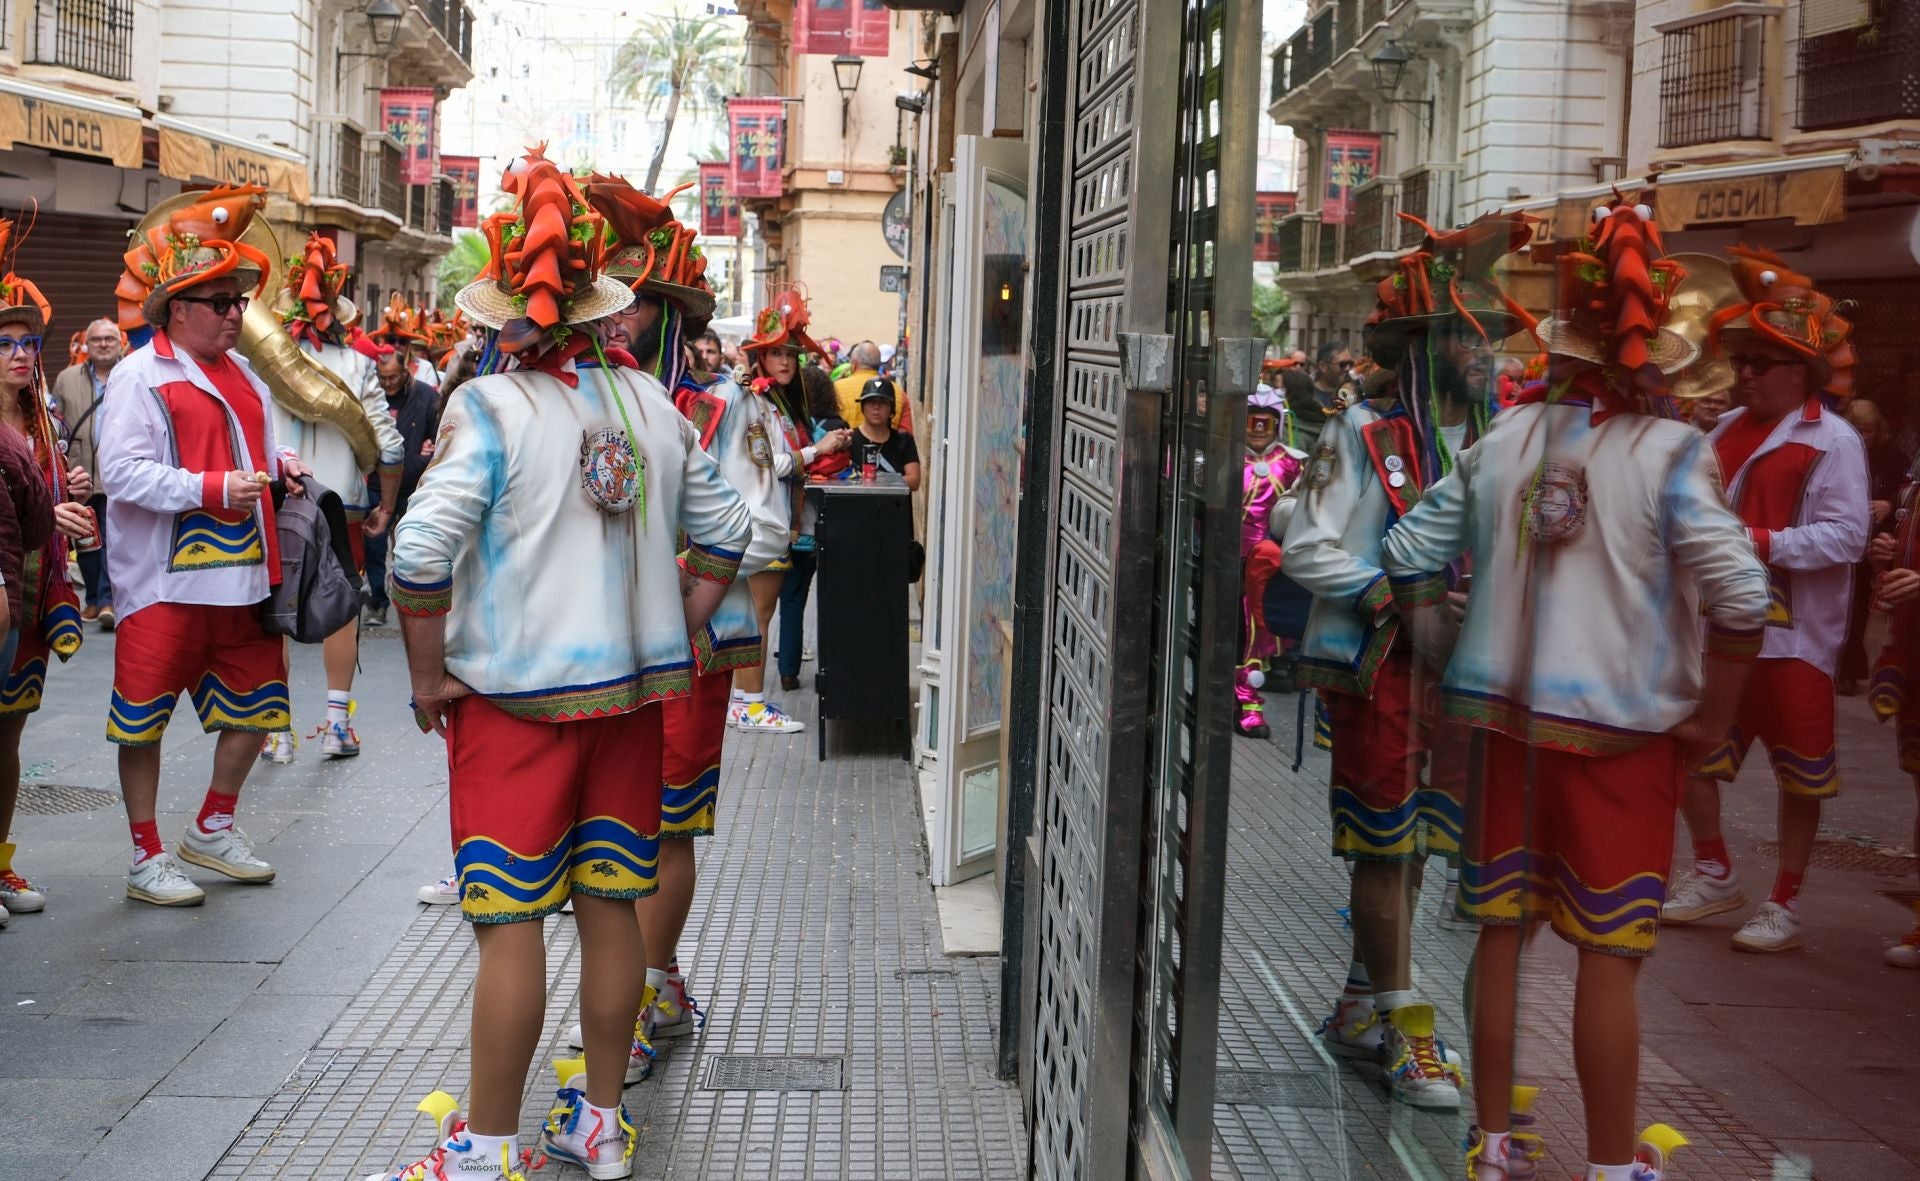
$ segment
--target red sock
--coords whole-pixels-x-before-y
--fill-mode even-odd
[[[1780,870],[1778,874],[1769,900],[1786,907],[1791,910],[1797,909],[1797,898],[1803,883],[1804,874]]]
[[[1703,839],[1696,837],[1693,841],[1693,845],[1696,870],[1716,878],[1726,878],[1731,872],[1730,853],[1723,838]]]
[[[222,829],[231,827],[239,796],[219,793],[210,789],[206,796],[199,814],[197,822],[201,831],[210,833]]]
[[[142,822],[131,822],[130,826],[135,852],[134,861],[136,865],[151,857],[164,853],[164,846],[158,833],[157,820],[149,820]]]

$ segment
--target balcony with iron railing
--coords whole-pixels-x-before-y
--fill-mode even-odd
[[[1277,248],[1276,268],[1280,274],[1297,274],[1310,269],[1310,262],[1316,258],[1315,232],[1318,228],[1319,214],[1314,212],[1292,214],[1280,221],[1276,230]]]
[[[32,0],[28,64],[57,66],[118,81],[129,80],[132,75],[134,12],[134,0]]]
[[[370,207],[377,208],[405,222],[408,212],[406,186],[401,178],[405,154],[386,137],[381,137],[368,145],[366,156],[366,169],[368,176],[367,201],[362,203]]]
[[[1307,78],[1309,46],[1311,35],[1310,26],[1305,26],[1274,50],[1270,102],[1277,101]]]
[[[1863,126],[1902,119],[1920,119],[1920,5],[1900,0],[1872,0],[1864,6],[1868,23],[1830,30],[1816,19],[1834,6],[1814,0],[1801,0],[1801,39],[1799,45],[1798,127],[1807,131]]]
[[[1710,10],[1658,26],[1662,36],[1659,127],[1662,150],[1741,140],[1771,139],[1772,121],[1767,79],[1766,24],[1772,12],[1739,12],[1718,17]]]
[[[432,27],[463,61],[472,64],[472,35],[474,20],[471,10],[459,0],[416,0],[416,5]]]
[[[1309,41],[1305,77],[1312,77],[1328,69],[1332,63],[1334,56],[1335,9],[1329,6],[1313,16],[1309,23],[1311,34]]]
[[[1353,189],[1350,200],[1349,218],[1350,222],[1347,236],[1348,258],[1356,259],[1397,248],[1396,214],[1398,202],[1398,180],[1390,177],[1377,177]]]
[[[1344,222],[1330,224],[1322,219],[1317,233],[1313,269],[1323,272],[1344,267],[1348,256],[1346,247],[1349,226]]]
[[[445,178],[438,178],[433,185],[436,211],[436,233],[445,236],[451,236],[454,226],[456,203],[455,187],[452,180]]]
[[[1359,14],[1360,0],[1336,0],[1333,8],[1334,14],[1333,31],[1335,56],[1345,52],[1353,46],[1360,25]]]
[[[342,118],[335,117],[319,119],[316,124],[312,187],[314,197],[347,202],[356,206],[365,206],[364,163],[365,158],[364,135],[358,125]]]
[[[1408,214],[1438,229],[1450,226],[1454,183],[1460,166],[1451,164],[1424,164],[1408,170],[1398,177],[1398,212]],[[1424,233],[1416,223],[1395,216],[1393,223],[1398,228],[1384,234],[1390,249],[1404,249],[1420,244]]]

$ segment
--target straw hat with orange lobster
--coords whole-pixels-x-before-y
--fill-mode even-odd
[[[359,317],[358,309],[342,293],[350,277],[350,267],[337,261],[336,242],[316,232],[311,232],[299,256],[289,259],[276,308],[282,322],[296,339],[305,337],[317,344],[335,340]]]
[[[627,284],[636,293],[656,295],[672,303],[685,316],[688,336],[697,335],[710,320],[715,309],[715,296],[705,277],[706,258],[695,242],[697,231],[681,223],[670,209],[670,201],[692,184],[671,190],[659,200],[639,190],[619,176],[594,175],[585,186],[588,203],[605,218],[616,240],[606,274]]]
[[[230,186],[222,185],[171,211],[165,218],[139,232],[134,247],[123,256],[125,269],[114,292],[118,302],[118,325],[123,331],[147,326],[164,327],[171,297],[189,288],[225,277],[238,277],[244,292],[257,297],[271,270],[270,260],[258,249],[240,240],[255,215],[265,204],[266,189],[258,185]]]
[[[470,318],[498,331],[498,348],[509,355],[540,355],[571,337],[570,327],[595,320],[627,307],[633,296],[626,284],[603,274],[606,258],[605,219],[590,207],[577,181],[545,157],[543,143],[507,168],[501,187],[514,200],[514,208],[488,217],[480,227],[490,249],[490,261],[477,279],[457,294],[456,304]]]
[[[5,273],[0,275],[0,324],[24,323],[33,335],[42,335],[52,315],[51,306],[34,283],[17,275],[12,268],[14,249],[17,244],[14,239],[14,226],[12,221],[0,217],[0,258],[6,261]]]
[[[1417,217],[1403,213],[1398,216],[1424,231],[1423,244],[1396,259],[1393,270],[1376,288],[1376,309],[1366,322],[1365,339],[1369,353],[1382,365],[1400,365],[1407,345],[1430,329],[1456,319],[1496,347],[1518,332],[1535,328],[1534,318],[1507,295],[1494,271],[1501,259],[1525,246],[1531,238],[1531,219],[1524,215],[1487,214],[1459,230],[1439,232]]]
[[[1727,251],[1733,256],[1732,273],[1744,301],[1722,309],[1709,322],[1709,339],[1715,348],[1731,353],[1739,350],[1744,342],[1758,337],[1802,357],[1809,365],[1813,386],[1840,402],[1852,397],[1854,391],[1853,372],[1857,358],[1850,341],[1852,324],[1840,315],[1835,301],[1815,289],[1810,278],[1791,269],[1779,256],[1765,249],[1734,246]]]
[[[367,334],[376,342],[392,345],[423,345],[429,342],[421,315],[398,291],[392,293],[387,305],[381,311],[380,322]]]
[[[749,354],[765,350],[784,349],[807,352],[817,356],[826,356],[824,349],[806,333],[811,318],[807,306],[805,289],[797,284],[774,292],[769,306],[760,313],[755,326],[755,334],[740,344],[742,351]]]

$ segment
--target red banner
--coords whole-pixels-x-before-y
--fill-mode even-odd
[[[743,227],[739,203],[731,195],[728,185],[729,164],[723,162],[699,164],[699,190],[701,195],[700,232],[703,236],[722,237],[738,237]]]
[[[480,162],[478,157],[445,155],[440,158],[442,172],[454,186],[454,205],[453,226],[457,228],[476,228],[478,221],[478,197]]]
[[[855,27],[853,8],[862,0],[794,0],[794,24],[791,39],[791,51],[796,54],[839,55],[853,52],[852,43]]]
[[[431,184],[435,171],[436,146],[435,123],[436,94],[434,88],[389,88],[380,91],[381,132],[402,152],[401,183],[413,185]]]
[[[892,13],[885,5],[884,0],[861,0],[851,35],[851,52],[857,56],[884,58],[889,57]]]
[[[1254,227],[1254,249],[1253,260],[1257,262],[1277,262],[1279,258],[1278,239],[1278,228],[1280,221],[1297,211],[1297,193],[1288,191],[1271,191],[1256,193],[1256,213]]]
[[[1323,185],[1320,210],[1322,225],[1346,224],[1350,194],[1353,189],[1374,178],[1378,169],[1380,155],[1381,135],[1373,132],[1338,130],[1325,131],[1323,158]]]
[[[783,191],[782,148],[784,114],[782,101],[777,98],[729,99],[730,149],[728,188],[735,199],[758,197],[779,197]]]

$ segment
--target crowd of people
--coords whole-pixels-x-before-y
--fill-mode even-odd
[[[1501,289],[1497,263],[1531,242],[1527,217],[1490,215],[1407,250],[1379,286],[1359,353],[1337,340],[1274,362],[1248,405],[1243,486],[1242,655],[1234,686],[1240,735],[1268,738],[1261,691],[1270,675],[1318,694],[1317,737],[1331,746],[1331,849],[1348,862],[1353,950],[1346,986],[1319,1031],[1330,1053],[1380,1062],[1395,1100],[1422,1108],[1458,1108],[1474,1068],[1467,1166],[1474,1181],[1532,1176],[1542,1140],[1514,1062],[1518,964],[1525,938],[1543,922],[1578,951],[1572,1042],[1586,1110],[1587,1181],[1653,1181],[1682,1137],[1660,1124],[1637,1133],[1637,970],[1661,927],[1752,909],[1730,939],[1735,950],[1766,954],[1800,946],[1803,891],[1824,802],[1837,794],[1836,697],[1866,690],[1876,715],[1899,720],[1893,754],[1920,789],[1920,710],[1906,690],[1920,645],[1920,554],[1914,545],[1920,481],[1875,404],[1854,396],[1851,324],[1815,283],[1766,250],[1666,257],[1649,207],[1617,199],[1596,209],[1585,242],[1548,254],[1558,277],[1555,315],[1538,321]],[[1413,904],[1429,858],[1447,865],[1444,925],[1477,925],[1468,1056],[1444,1044],[1413,973]],[[1757,742],[1768,755],[1778,794],[1778,850],[1770,889],[1752,906],[1722,831],[1719,794]],[[1920,968],[1920,912],[1914,929],[1883,950],[1889,966]],[[1868,667],[1873,618],[1888,619],[1886,643]],[[1673,866],[1677,818],[1691,840],[1691,858]]]
[[[649,1075],[656,1040],[690,1032],[702,1018],[675,955],[696,887],[693,839],[714,832],[725,734],[788,734],[804,728],[766,692],[766,645],[778,609],[781,690],[798,690],[814,552],[809,482],[895,478],[918,490],[920,463],[893,348],[814,340],[804,291],[779,290],[737,347],[709,329],[716,303],[694,235],[665,205],[612,176],[572,177],[532,150],[502,181],[513,206],[484,223],[492,260],[448,314],[418,311],[398,294],[370,315],[352,301],[353,272],[318,231],[282,266],[246,241],[266,199],[259,186],[224,186],[164,202],[138,228],[112,316],[75,333],[68,366],[49,382],[41,351],[52,309],[27,278],[0,274],[0,626],[0,839],[10,832],[20,779],[19,739],[45,688],[48,656],[73,657],[91,627],[117,633],[105,737],[115,745],[131,845],[127,898],[164,907],[206,903],[190,868],[257,885],[276,876],[236,820],[251,768],[298,758],[288,673],[292,636],[319,642],[327,695],[310,733],[326,761],[358,757],[355,684],[363,628],[400,626],[415,720],[445,741],[450,771],[452,875],[419,891],[422,901],[461,906],[479,945],[468,1118],[443,1094],[428,1101],[442,1123],[430,1153],[379,1178],[520,1178],[529,1156],[517,1140],[519,1103],[544,1014],[541,918],[567,907],[582,944],[581,1011],[539,1150],[605,1179],[630,1176],[634,1141],[620,1089]],[[365,599],[313,637],[281,625],[279,603],[305,611],[313,579],[281,576],[294,544],[336,497],[342,574]],[[170,844],[157,828],[162,739],[183,689],[216,744],[198,814]],[[0,922],[49,905],[0,842]],[[256,300],[271,309],[264,335],[248,319]],[[405,709],[399,692],[382,692],[382,708]]]

